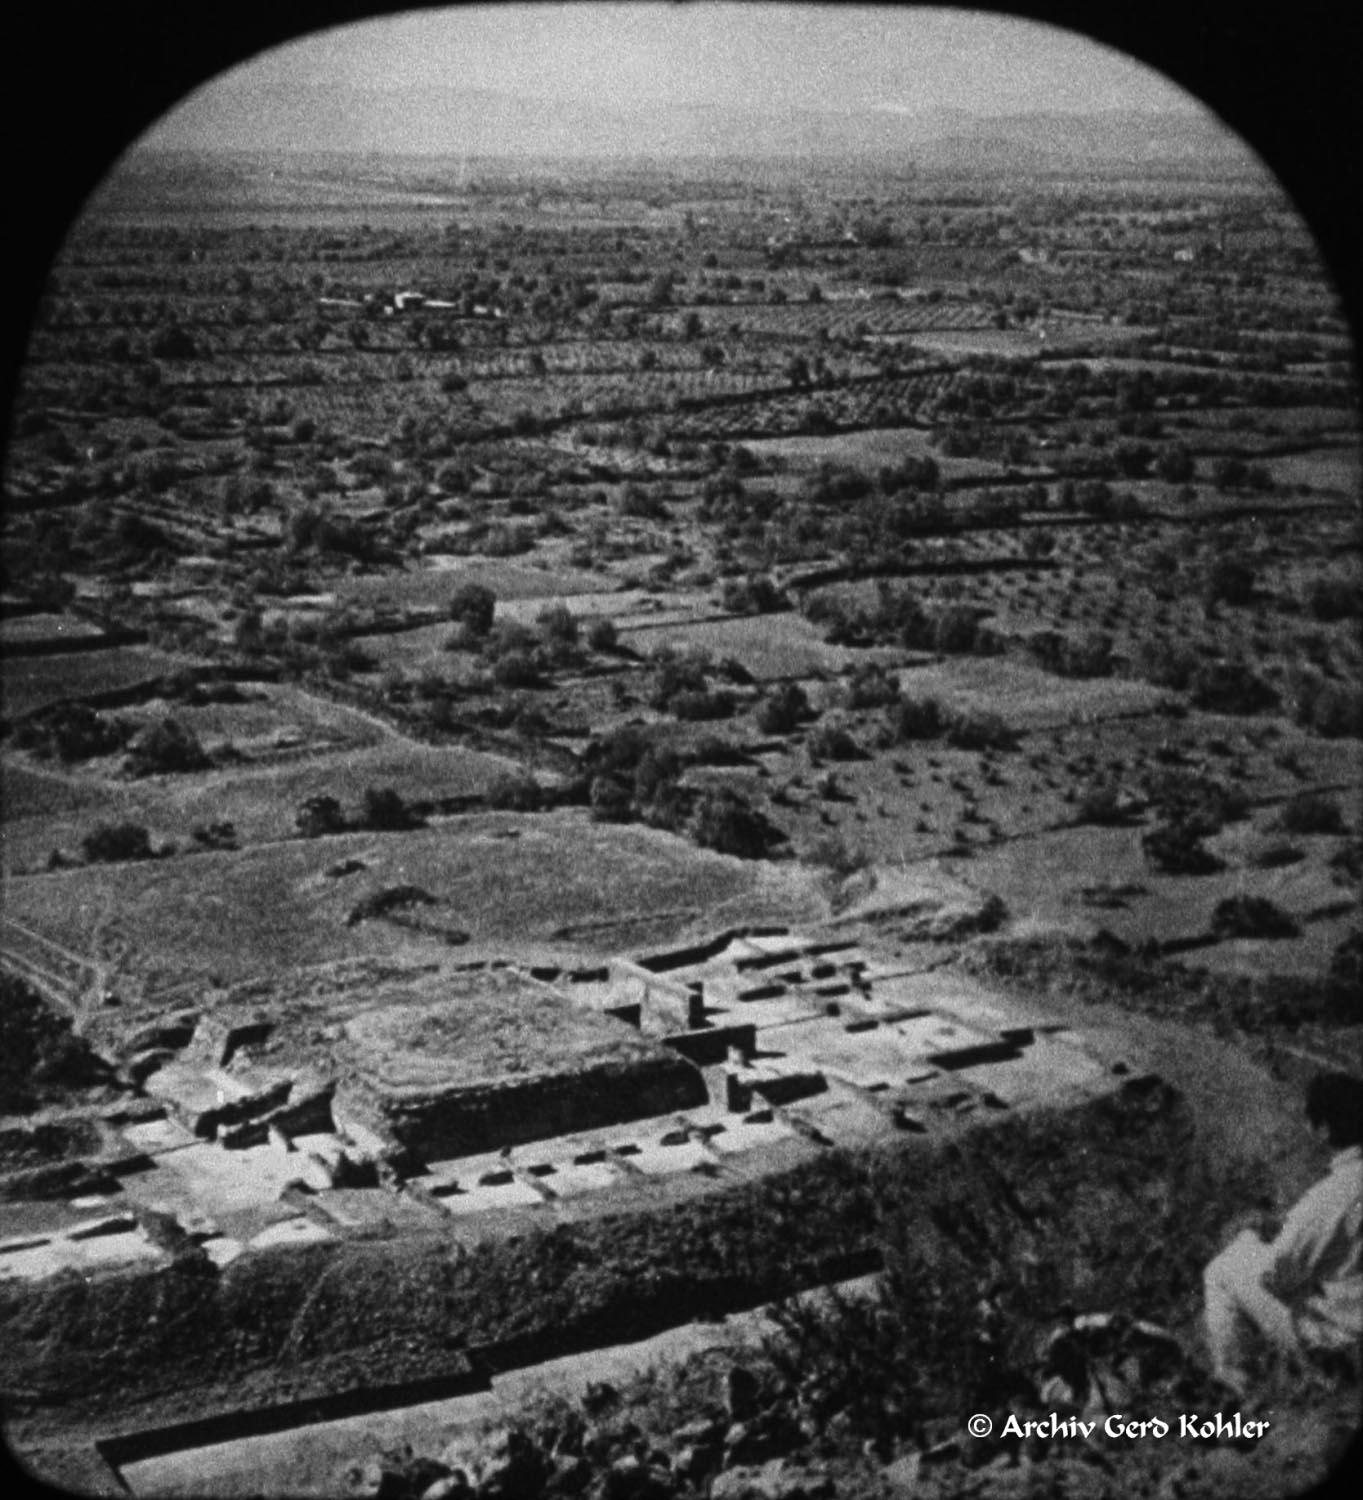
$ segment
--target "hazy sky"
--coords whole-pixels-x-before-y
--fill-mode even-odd
[[[651,104],[909,113],[951,108],[992,115],[1040,109],[1189,109],[1190,98],[1158,75],[1073,33],[980,12],[901,6],[808,5],[701,0],[685,4],[635,3],[510,4],[412,12],[327,31],[262,55],[203,88],[158,125],[147,140],[155,145],[261,145],[263,135],[282,135],[275,145],[314,144],[307,117],[310,98],[366,97],[372,91],[489,90],[529,99],[630,111]]]

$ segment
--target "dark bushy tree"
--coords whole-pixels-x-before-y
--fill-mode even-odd
[[[1017,745],[1017,734],[999,715],[988,712],[962,712],[952,716],[947,727],[946,741],[955,747],[970,750],[1011,750]]]
[[[40,758],[55,758],[67,764],[114,752],[125,744],[133,732],[132,726],[121,720],[102,715],[87,704],[79,702],[60,702],[30,715],[15,726],[14,741],[19,748],[27,749]]]
[[[1347,830],[1338,801],[1319,793],[1306,792],[1289,799],[1281,810],[1275,825],[1283,831],[1299,835],[1340,834]]]
[[[0,1115],[27,1114],[64,1089],[97,1082],[105,1071],[86,1043],[73,1033],[70,1018],[59,1016],[31,986],[10,974],[0,974]]]
[[[735,792],[728,788],[716,788],[703,793],[692,816],[691,831],[695,841],[703,847],[742,858],[763,858],[779,836],[769,821]]]
[[[1252,563],[1246,558],[1234,556],[1222,556],[1215,561],[1208,574],[1207,593],[1209,600],[1214,603],[1225,603],[1234,606],[1244,606],[1253,602],[1256,582],[1256,571]]]
[[[607,617],[594,620],[587,631],[587,644],[591,650],[601,653],[609,653],[616,650],[618,643],[618,630],[613,620]]]
[[[295,826],[300,835],[308,838],[319,837],[344,831],[346,824],[341,805],[335,797],[322,794],[309,797],[300,807],[295,817]]]
[[[169,717],[146,726],[129,741],[124,767],[132,775],[137,777],[186,772],[206,768],[210,763],[195,733],[177,720]]]
[[[778,612],[789,608],[789,598],[764,574],[753,573],[742,579],[730,580],[724,587],[722,598],[723,607],[730,612],[742,614],[761,614]]]
[[[1288,938],[1298,936],[1301,928],[1291,915],[1266,898],[1242,893],[1227,898],[1218,903],[1211,918],[1210,930],[1217,938]]]
[[[945,716],[939,702],[931,697],[918,699],[904,699],[890,708],[886,716],[886,724],[893,743],[935,738],[943,732]]]
[[[1213,712],[1240,715],[1252,715],[1268,711],[1277,706],[1278,696],[1273,686],[1243,661],[1223,660],[1206,664],[1195,673],[1190,688],[1192,702],[1196,707]]]
[[[117,862],[152,858],[153,852],[148,831],[144,826],[128,822],[124,823],[99,825],[83,838],[81,848],[86,860],[92,862]]]
[[[400,831],[413,827],[416,820],[401,796],[392,787],[378,788],[370,787],[365,790],[362,818],[365,827],[382,831]]]
[[[1158,824],[1142,836],[1142,849],[1150,863],[1163,873],[1198,875],[1211,873],[1220,868],[1220,861],[1204,847],[1198,829],[1189,823],[1178,821],[1167,821]]]
[[[451,620],[466,626],[473,635],[484,636],[491,630],[495,616],[496,598],[494,592],[486,586],[475,583],[466,583],[457,588],[449,601],[448,612]]]
[[[485,798],[489,808],[500,811],[531,812],[537,811],[543,804],[543,792],[538,783],[530,775],[513,773],[497,778],[487,789]]]
[[[634,814],[634,805],[629,787],[615,775],[598,775],[590,782],[589,799],[592,819],[597,822],[620,823],[630,822]]]
[[[757,712],[757,724],[762,733],[772,735],[783,735],[793,732],[810,712],[807,695],[801,685],[792,682],[784,684],[762,701]]]

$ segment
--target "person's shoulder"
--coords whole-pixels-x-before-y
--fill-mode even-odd
[[[1339,1178],[1351,1183],[1357,1188],[1363,1189],[1363,1145],[1354,1145],[1335,1153],[1331,1160],[1329,1179]]]
[[[1356,1200],[1363,1196],[1363,1149],[1352,1147],[1335,1153],[1331,1158],[1328,1171],[1301,1195],[1289,1212],[1284,1223],[1284,1231],[1300,1228],[1304,1222],[1345,1211]]]

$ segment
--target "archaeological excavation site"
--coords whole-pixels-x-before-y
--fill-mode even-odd
[[[969,1132],[1017,1129],[1030,1112],[1074,1112],[1126,1097],[1157,1113],[1160,1084],[1122,1044],[999,991],[942,961],[845,923],[822,927],[752,926],[574,968],[490,958],[437,962],[349,960],[209,993],[201,1004],[140,1021],[135,1004],[107,1009],[102,1035],[113,1103],[7,1132],[0,1223],[0,1304],[31,1396],[56,1381],[89,1402],[94,1436],[73,1471],[156,1474],[156,1459],[213,1442],[479,1388],[493,1369],[728,1312],[876,1266],[866,1233],[815,1214],[778,1248],[767,1193],[817,1195],[829,1168],[915,1147],[925,1175],[941,1147]],[[661,1267],[623,1265],[599,1306],[500,1308],[523,1274],[548,1303],[563,1297],[563,1247],[588,1248],[617,1236],[654,1241]],[[141,1422],[95,1416],[111,1360]],[[740,1226],[732,1266],[715,1265],[706,1225]],[[206,1341],[176,1342],[169,1369],[157,1319],[186,1320]],[[668,1301],[630,1295],[628,1280],[663,1272]],[[416,1325],[408,1302],[414,1277],[429,1305]],[[248,1399],[224,1406],[233,1381]],[[395,1334],[409,1346],[393,1365]],[[701,1264],[687,1264],[701,1233]]]
[[[13,54],[70,73],[91,52],[89,134],[106,154],[51,229],[18,342],[0,493],[0,1434],[20,1468],[63,1493],[204,1500],[1277,1500],[1323,1478],[1358,1431],[1347,1256],[1281,1290],[1299,1204],[1334,1204],[1346,1249],[1362,1234],[1344,1106],[1363,1081],[1363,570],[1355,235],[1318,205],[1224,109],[1111,47],[989,10],[726,3],[426,7],[289,40],[305,7],[138,2]],[[1219,0],[1185,0],[1177,24],[1348,183],[1358,153],[1322,150],[1321,49],[1357,63],[1290,7],[1272,29]],[[130,126],[116,162],[114,116],[137,83],[257,11],[263,28]],[[41,110],[14,131],[10,168],[58,183],[63,149]],[[1171,1424],[1168,1443],[1107,1433],[1116,1419]],[[1278,1334],[1241,1326],[1269,1286]],[[1114,27],[1152,8],[1102,6]]]

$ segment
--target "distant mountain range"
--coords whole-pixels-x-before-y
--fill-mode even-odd
[[[150,144],[209,150],[287,150],[486,157],[849,159],[944,170],[1050,171],[1091,170],[1113,165],[1243,171],[1255,160],[1239,140],[1208,113],[1124,111],[983,116],[954,111],[914,113],[872,108],[795,108],[755,111],[668,104],[623,110],[586,103],[535,99],[488,91],[432,88],[330,89],[315,87],[261,88],[227,97],[211,89],[189,99]]]

